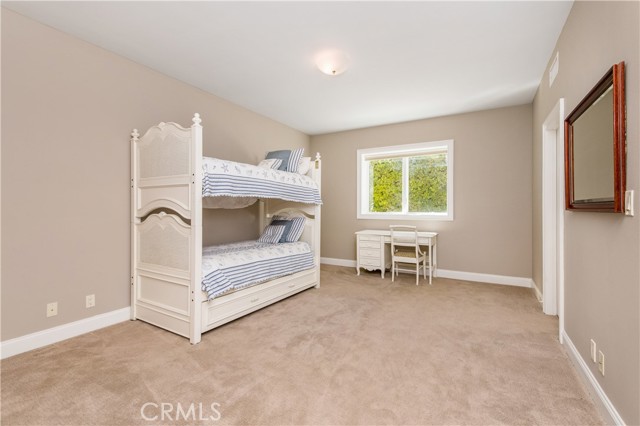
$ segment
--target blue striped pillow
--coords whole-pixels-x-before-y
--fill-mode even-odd
[[[291,152],[288,162],[287,171],[294,173],[297,173],[298,171],[300,161],[304,153],[304,148],[299,148],[292,151]]]
[[[278,220],[286,220],[292,222],[291,228],[288,234],[285,238],[286,242],[297,242],[301,237],[303,233],[305,225],[306,219],[304,216],[287,217],[281,216],[274,216],[272,220],[274,221]]]
[[[268,225],[265,229],[260,237],[259,236],[258,242],[275,244],[279,242],[283,235],[285,230],[285,225]]]
[[[270,224],[271,225],[280,225],[285,227],[284,231],[279,241],[277,242],[282,243],[288,242],[286,240],[286,239],[290,232],[293,224],[293,222],[289,220],[272,220]]]

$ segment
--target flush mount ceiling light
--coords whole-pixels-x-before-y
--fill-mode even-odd
[[[328,75],[335,76],[341,74],[347,70],[349,62],[349,58],[347,54],[341,51],[333,49],[331,50],[324,50],[316,55],[316,64],[320,71]]]

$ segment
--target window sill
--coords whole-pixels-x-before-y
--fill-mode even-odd
[[[373,220],[395,220],[418,221],[453,221],[453,213],[431,214],[404,214],[400,213],[396,214],[392,213],[378,213],[374,214],[368,213],[359,213],[356,219]]]

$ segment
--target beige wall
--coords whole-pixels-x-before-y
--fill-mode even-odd
[[[627,217],[617,214],[575,212],[565,212],[565,327],[568,335],[610,399],[627,424],[640,424],[640,283],[640,220],[636,201],[636,217]],[[639,2],[580,2],[575,3],[556,46],[560,59],[559,73],[551,89],[545,75],[534,101],[534,277],[541,284],[541,134],[542,123],[560,98],[565,97],[565,114],[569,114],[572,110],[613,64],[622,61],[626,62],[627,136],[627,187],[638,192],[640,175],[639,108],[640,57]],[[592,337],[606,356],[606,376],[601,376],[595,363],[589,361],[589,341]]]
[[[417,225],[420,229],[440,232],[438,252],[439,268],[450,270],[531,278],[531,105],[526,105],[397,124],[311,137],[311,150],[321,152],[323,157],[323,184],[322,257],[352,260],[356,258],[354,232],[364,229],[387,228],[394,221],[356,220],[356,149],[442,140],[454,138],[454,221],[401,221],[405,223]]]
[[[190,126],[193,113],[199,111],[204,121],[205,155],[247,162],[257,162],[269,148],[309,147],[308,136],[104,50],[76,39],[2,8],[2,329],[2,341],[12,338],[129,306],[130,233],[129,226],[130,132],[133,127],[143,130],[161,121],[174,121]],[[237,211],[205,211],[205,243],[251,238],[257,235],[256,208]],[[59,303],[59,315],[49,318],[45,317],[46,303],[54,301]],[[96,294],[96,307],[90,310],[84,307],[86,294]]]

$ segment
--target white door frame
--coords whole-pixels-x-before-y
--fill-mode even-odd
[[[543,310],[546,315],[559,315],[559,337],[561,343],[564,329],[564,125],[564,99],[561,98],[544,121],[542,128],[542,244]]]

